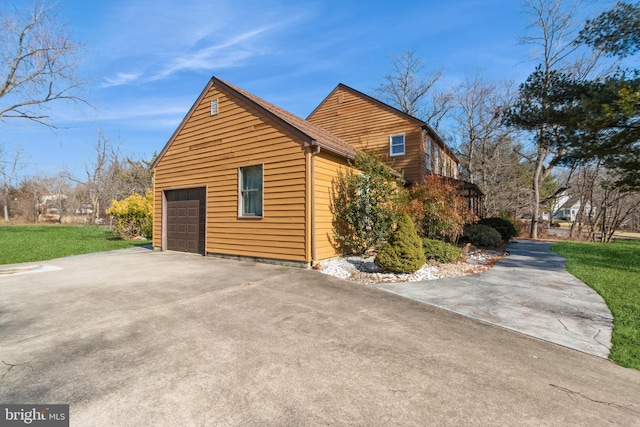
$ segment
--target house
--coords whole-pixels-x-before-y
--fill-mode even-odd
[[[306,266],[337,255],[333,240],[333,218],[330,207],[333,184],[340,171],[348,169],[358,150],[374,149],[395,168],[404,170],[406,180],[419,183],[426,173],[437,174],[458,182],[458,159],[431,128],[425,123],[343,85],[339,85],[306,120],[292,114],[223,80],[213,76],[152,165],[154,202],[153,247],[157,249],[284,262]]]
[[[376,154],[396,170],[402,170],[407,184],[423,183],[427,175],[436,175],[444,177],[458,189],[459,194],[467,200],[468,206],[478,216],[482,217],[482,199],[484,195],[477,185],[459,180],[459,160],[438,134],[425,122],[365,94],[343,84],[339,84],[307,118],[307,121],[320,126],[343,140],[358,150],[362,150]]]
[[[154,201],[153,247],[158,249],[270,260],[307,266],[318,260],[334,257],[336,253],[331,241],[332,220],[330,201],[332,181],[357,153],[353,147],[325,130],[214,76],[199,96],[152,166]]]
[[[579,197],[573,196],[572,197],[566,189],[559,193],[556,198],[552,207],[553,219],[566,220],[573,222],[575,222],[579,215],[583,220],[589,217],[593,218],[597,214],[589,201],[586,201],[583,208]]]

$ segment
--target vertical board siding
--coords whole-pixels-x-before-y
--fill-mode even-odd
[[[422,148],[422,128],[417,121],[413,121],[364,97],[360,96],[342,87],[338,87],[312,114],[308,119],[311,123],[319,125],[359,150],[374,153],[384,159],[390,166],[399,171],[403,171],[406,180],[414,182],[422,179],[424,163],[421,158],[424,152]],[[405,154],[400,156],[390,156],[390,147],[389,136],[399,134],[405,134]]]
[[[305,261],[305,164],[304,151],[297,135],[248,102],[213,85],[184,124],[156,166],[154,176],[154,246],[160,247],[162,235],[162,192],[166,189],[206,186],[206,253],[257,257],[296,261]],[[264,164],[264,190],[263,219],[238,219],[238,167]],[[210,101],[218,98],[218,115],[210,116]]]
[[[325,152],[322,152],[314,157],[314,174],[315,178],[314,183],[315,227],[316,243],[316,256],[318,260],[330,258],[340,255],[334,247],[333,228],[333,215],[331,211],[332,199],[332,191],[334,183],[340,171],[346,172],[349,168],[346,161]]]

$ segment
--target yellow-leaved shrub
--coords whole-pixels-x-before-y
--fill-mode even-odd
[[[106,213],[114,218],[113,228],[115,233],[121,238],[129,240],[141,237],[152,238],[153,195],[151,190],[147,190],[145,197],[136,193],[122,200],[113,200],[111,206]]]

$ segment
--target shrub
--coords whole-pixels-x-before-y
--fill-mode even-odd
[[[402,188],[392,170],[379,158],[374,155],[360,153],[356,158],[352,169],[345,172],[340,172],[333,184],[331,204],[330,208],[333,215],[333,235],[336,248],[342,253],[350,253],[361,254],[387,240],[393,224],[397,221],[397,213],[396,208],[398,196]]]
[[[481,220],[478,224],[489,226],[499,232],[502,239],[507,244],[510,240],[518,235],[518,230],[513,222],[507,219],[502,218],[498,217],[494,217],[490,218],[486,218]]]
[[[408,193],[402,210],[407,212],[414,221],[418,235],[425,238],[445,240],[449,242],[455,242],[462,232],[465,223],[473,222],[477,219],[468,208],[463,198],[459,195],[454,185],[438,176],[427,176],[424,183],[412,186]]]
[[[476,224],[465,227],[464,238],[467,241],[478,247],[500,247],[503,242],[500,233],[494,229],[488,226],[480,224]]]
[[[134,194],[121,201],[113,200],[111,206],[106,213],[114,218],[114,231],[120,238],[128,240],[140,237],[152,238],[152,222],[153,200],[152,192],[149,189],[144,197],[139,194]]]
[[[438,240],[423,238],[422,243],[423,251],[425,255],[426,259],[432,259],[438,262],[445,263],[454,262],[459,260],[462,253],[461,249],[451,244]]]
[[[374,261],[377,266],[386,271],[397,273],[411,273],[420,269],[426,262],[425,255],[422,249],[422,243],[408,214],[403,214],[398,221],[396,230],[391,235],[388,242],[378,253]]]

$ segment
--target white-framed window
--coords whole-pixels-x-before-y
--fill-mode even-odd
[[[239,197],[238,215],[241,218],[263,218],[263,164],[250,166],[240,167],[238,170]]]
[[[218,114],[218,98],[214,99],[213,99],[210,104],[210,115],[213,116]]]
[[[428,138],[426,141],[426,148],[425,152],[426,156],[425,158],[426,170],[431,173],[432,167],[432,146],[431,142]]]
[[[389,137],[390,143],[390,155],[392,156],[405,155],[405,134],[400,134],[398,135],[393,135]]]

